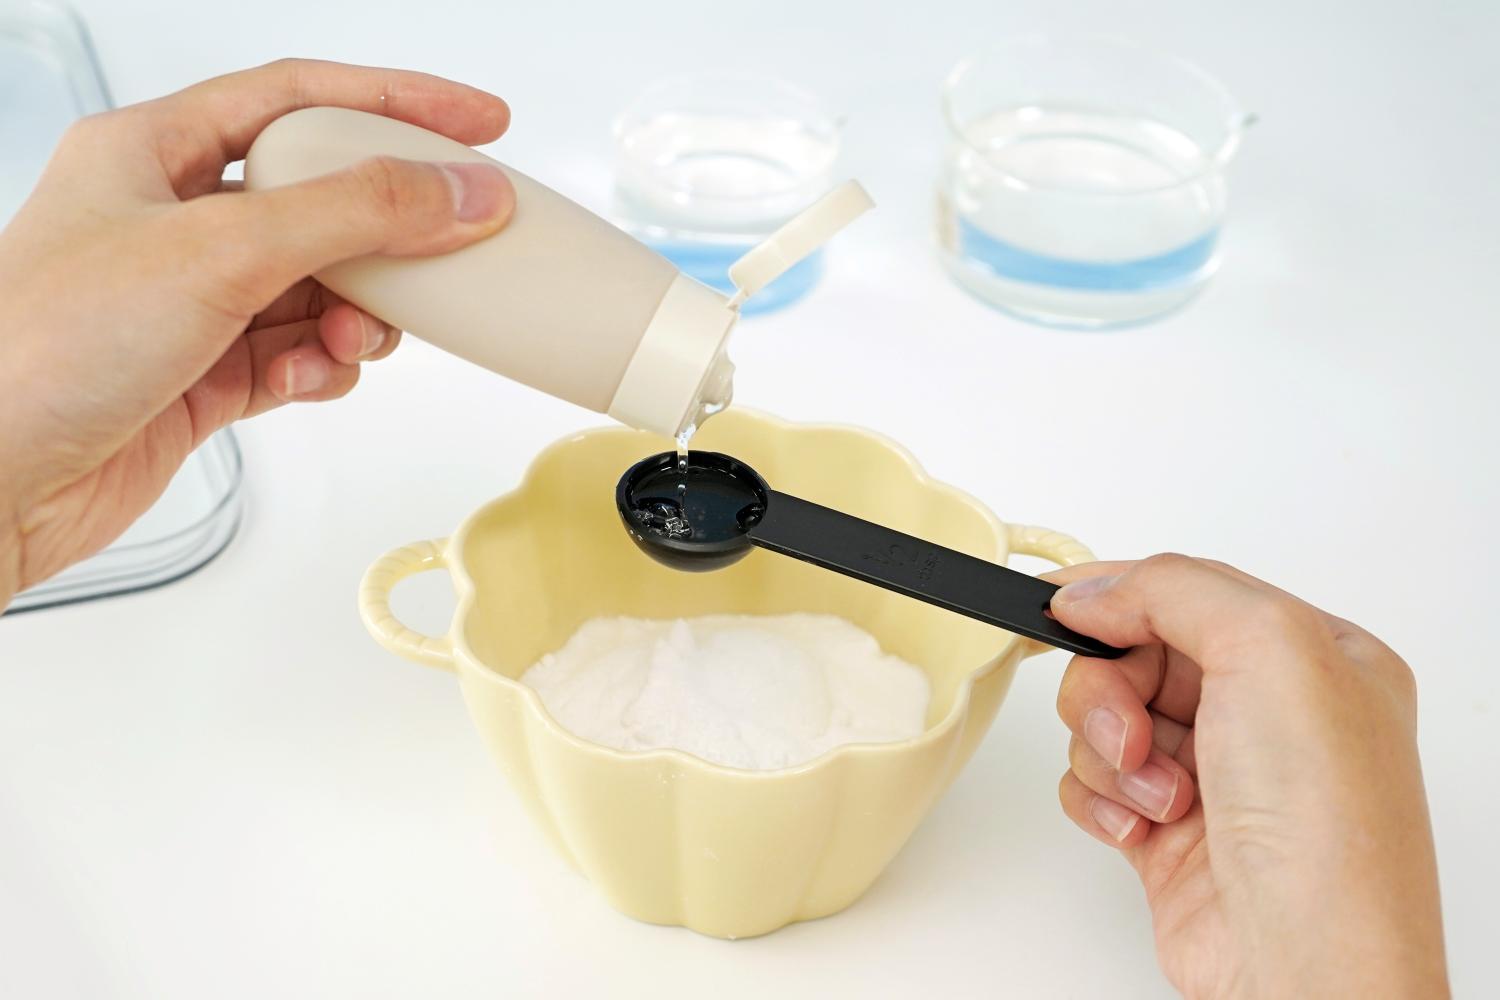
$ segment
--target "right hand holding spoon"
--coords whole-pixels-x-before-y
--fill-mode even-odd
[[[1052,600],[1053,615],[1070,628],[1132,651],[1116,661],[1074,657],[1062,681],[1057,710],[1074,735],[1059,793],[1065,813],[1088,833],[1122,851],[1141,877],[1152,913],[1158,958],[1169,980],[1189,997],[1426,997],[1447,995],[1436,864],[1416,741],[1416,699],[1413,673],[1402,659],[1371,634],[1229,566],[1177,555],[1162,555],[1138,562],[1086,564],[1046,576],[1063,587]]]

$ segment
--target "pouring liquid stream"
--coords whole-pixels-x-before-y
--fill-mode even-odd
[[[723,410],[727,404],[727,396],[725,401],[704,401],[696,418],[681,428],[675,438],[676,454],[677,493],[676,500],[676,521],[681,525],[675,537],[690,537],[693,529],[687,519],[687,498],[690,455],[689,444],[700,423],[707,418]]]
[[[725,524],[733,525],[736,532],[742,530],[736,517],[744,513],[740,508],[742,503],[726,510],[725,504],[734,504],[733,497],[721,497],[711,482],[706,490],[695,488],[692,492],[695,508],[689,513],[689,482],[702,471],[691,468],[690,441],[702,419],[722,410],[724,404],[709,404],[704,406],[697,420],[682,428],[675,438],[675,462],[663,470],[654,487],[638,498],[631,514],[639,525],[649,531],[677,540],[717,538],[725,529]],[[758,506],[752,517],[760,512]]]
[[[687,518],[687,490],[689,474],[689,456],[688,443],[696,427],[688,426],[680,431],[676,438],[676,462],[670,473],[650,495],[642,498],[633,510],[633,515],[643,528],[676,539],[692,538],[693,530]]]
[[[691,526],[686,522],[687,508],[687,496],[689,457],[689,441],[696,427],[690,425],[681,430],[676,439],[677,464],[676,469],[678,478],[677,489],[677,500],[679,516],[683,523],[686,535],[691,535]]]
[[[680,494],[685,495],[687,487],[687,478],[689,459],[689,443],[693,428],[690,427],[680,432],[676,439],[677,467],[679,477],[678,489]]]

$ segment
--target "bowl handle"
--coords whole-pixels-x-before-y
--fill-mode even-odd
[[[1043,558],[1064,567],[1094,561],[1095,557],[1092,551],[1072,536],[1043,527],[1031,525],[1008,525],[1011,552]],[[1021,656],[1025,658],[1053,650],[1051,646],[1027,639]]]
[[[447,568],[445,553],[446,538],[412,543],[388,552],[372,563],[365,573],[359,588],[359,608],[361,619],[372,636],[385,648],[415,662],[455,671],[451,642],[447,637],[427,636],[408,627],[398,620],[389,607],[390,592],[399,581],[416,573]]]
[[[1096,557],[1086,546],[1071,536],[1044,527],[1029,525],[1008,525],[1010,548],[1013,552],[1044,558],[1063,567],[1094,561]]]

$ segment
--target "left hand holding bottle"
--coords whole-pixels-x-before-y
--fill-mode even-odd
[[[221,180],[226,165],[240,159],[263,127],[284,113],[309,105],[332,105],[389,115],[473,145],[493,141],[508,126],[509,110],[501,98],[424,74],[289,59],[202,83],[167,97],[79,120],[65,135],[31,197],[0,235],[0,575],[0,609],[15,592],[106,546],[154,502],[188,454],[216,429],[290,401],[335,399],[354,387],[361,362],[383,358],[395,348],[400,333],[325,290],[308,276],[342,260],[373,253],[422,256],[456,249],[503,228],[514,207],[514,191],[502,172],[485,164],[426,164],[380,157],[301,184],[249,194]]]

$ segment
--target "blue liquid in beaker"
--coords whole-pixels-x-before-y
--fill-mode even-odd
[[[648,245],[668,259],[687,275],[711,287],[732,295],[735,289],[728,276],[728,268],[755,245],[750,243],[743,244],[685,241],[661,241],[647,239]],[[741,310],[742,315],[763,314],[786,306],[804,296],[820,279],[823,270],[822,251],[818,250],[795,265],[745,302]]]
[[[958,221],[960,252],[969,263],[981,265],[1001,278],[1064,289],[1091,291],[1130,292],[1164,289],[1194,284],[1213,262],[1218,239],[1217,227],[1192,241],[1167,252],[1137,259],[1093,262],[1072,260],[1035,253],[990,236],[966,220]]]
[[[1130,324],[1169,312],[1192,297],[1216,269],[1224,204],[1222,176],[1207,152],[1185,133],[1152,118],[1084,109],[1033,107],[1004,109],[972,120],[953,147],[940,194],[939,230],[946,265],[961,284],[987,301],[1020,316],[1056,326],[1103,327]]]

